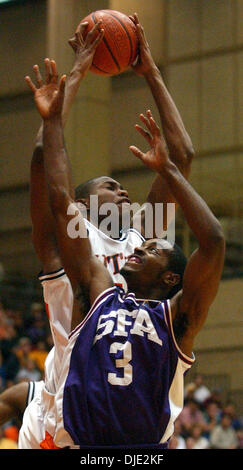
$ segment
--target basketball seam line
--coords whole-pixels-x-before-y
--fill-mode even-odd
[[[133,48],[132,43],[128,30],[127,31],[126,27],[120,19],[111,13],[106,13],[108,14],[117,20],[121,25],[124,29],[127,35],[130,45],[131,53],[130,52],[129,64],[130,64],[133,54]]]
[[[109,45],[106,40],[104,36],[103,39],[103,40],[108,50],[111,55],[113,60],[119,71],[121,70],[119,64],[113,54],[109,46]],[[95,17],[95,13],[94,15],[93,13],[92,18],[95,24],[97,24],[97,21]],[[99,70],[101,70],[100,68]]]

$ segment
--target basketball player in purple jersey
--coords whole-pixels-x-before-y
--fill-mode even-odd
[[[172,289],[181,282],[181,277],[171,262],[175,255],[175,248],[169,245],[166,250],[159,239],[148,240],[136,249],[122,268],[122,274],[127,282],[128,294],[115,285],[108,271],[93,254],[84,220],[83,225],[83,237],[73,239],[68,236],[67,227],[71,216],[67,214],[70,204],[75,205],[72,186],[67,170],[69,163],[64,143],[61,115],[65,84],[64,75],[53,95],[46,100],[31,82],[38,110],[44,121],[43,132],[45,171],[51,209],[55,222],[57,241],[61,259],[75,294],[80,302],[80,315],[75,317],[63,357],[63,365],[55,398],[55,425],[52,436],[55,447],[89,447],[166,447],[173,430],[173,423],[183,407],[183,375],[194,362],[193,349],[194,340],[206,320],[209,308],[217,293],[224,261],[225,243],[221,226],[206,204],[186,180],[171,159],[159,129],[150,112],[145,123],[150,136],[150,150],[145,154],[133,145],[129,148],[146,166],[161,175],[181,208],[189,226],[198,242],[198,247],[190,257],[184,271],[182,288],[168,301]]]

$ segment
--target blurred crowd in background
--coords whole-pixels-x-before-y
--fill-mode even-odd
[[[175,429],[169,445],[169,449],[243,449],[243,416],[237,415],[235,404],[227,400],[223,400],[220,389],[211,390],[206,386],[202,374],[197,374],[194,380],[185,386],[185,405],[175,424]],[[8,308],[0,301],[0,393],[9,387],[22,381],[38,381],[44,378],[44,365],[46,357],[53,345],[49,324],[44,305],[36,302],[31,304],[29,308],[25,311]],[[18,434],[21,422],[16,418],[0,427],[0,449],[17,449]]]

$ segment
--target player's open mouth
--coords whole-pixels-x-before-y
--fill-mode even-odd
[[[139,256],[135,255],[131,255],[128,259],[127,261],[130,263],[141,264],[143,263],[142,259]]]

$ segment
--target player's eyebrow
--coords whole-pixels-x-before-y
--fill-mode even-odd
[[[163,252],[164,249],[166,249],[164,245],[163,247],[163,244],[156,240],[149,240],[145,242],[144,242],[143,246],[147,247],[145,248],[150,248],[154,247],[162,252]]]
[[[114,187],[118,187],[123,190],[124,189],[122,185],[116,181],[114,180],[107,180],[103,182],[104,186],[105,184],[109,184],[113,186]]]

